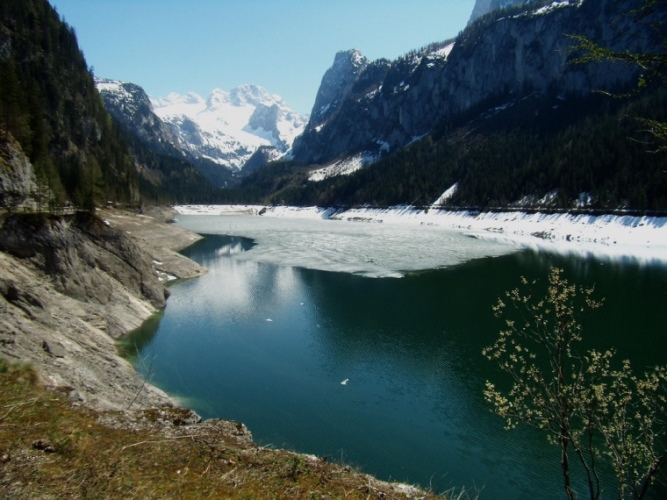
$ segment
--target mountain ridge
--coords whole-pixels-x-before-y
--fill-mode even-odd
[[[184,160],[196,167],[214,186],[225,187],[236,184],[236,176],[243,175],[243,168],[249,161],[253,169],[264,163],[258,160],[263,157],[264,162],[275,160],[290,153],[293,140],[304,129],[307,118],[293,111],[280,96],[274,95],[258,85],[247,84],[234,88],[228,92],[216,87],[205,98],[194,92],[180,94],[173,92],[162,98],[152,98],[137,84],[101,78],[96,78],[96,84],[108,111],[135,137],[157,153]]]
[[[280,96],[273,95],[258,85],[248,84],[234,88],[228,92],[218,88],[212,90],[206,99],[193,92],[183,95],[173,93],[164,98],[155,98],[151,100],[155,113],[171,128],[181,148],[188,151],[194,158],[206,158],[231,170],[241,171],[245,163],[260,146],[268,146],[276,148],[282,154],[287,153],[296,135],[300,133],[305,125],[305,118],[291,109]]]
[[[356,72],[340,62],[340,52],[326,73],[310,121],[304,133],[294,144],[294,159],[304,163],[326,163],[339,157],[364,152],[394,151],[429,133],[442,121],[495,97],[498,105],[509,96],[515,97],[544,92],[556,85],[565,93],[586,94],[597,88],[607,88],[631,82],[637,71],[622,72],[605,65],[570,65],[572,42],[563,33],[587,33],[599,42],[625,48],[636,48],[643,37],[621,13],[631,9],[632,0],[622,2],[565,0],[551,3],[533,2],[509,15],[503,10],[495,10],[470,25],[454,42],[445,58],[438,45],[413,52],[392,62],[382,60],[366,63]],[[330,94],[330,82],[339,80],[347,83],[339,86],[338,94]],[[328,112],[326,121],[320,118],[319,109],[335,109],[337,113]],[[615,31],[595,27],[614,22],[618,26]],[[322,97],[330,95],[330,104]],[[617,32],[624,34],[615,38]]]
[[[469,24],[481,17],[496,10],[514,7],[519,7],[529,3],[535,0],[476,0],[469,22]]]
[[[653,27],[667,20],[665,9],[655,11],[651,18],[631,16],[642,5],[640,0],[567,0],[537,1],[488,12],[470,24],[457,38],[410,52],[394,61],[365,61],[358,70],[350,64],[339,65],[339,58],[363,60],[361,54],[338,55],[323,79],[323,95],[330,95],[332,106],[320,98],[303,135],[294,143],[294,164],[269,165],[243,180],[240,188],[263,203],[332,206],[415,204],[428,206],[456,184],[457,190],[446,199],[446,206],[465,208],[520,206],[554,209],[581,208],[581,204],[600,210],[663,210],[667,206],[659,158],[642,150],[642,131],[626,116],[643,116],[664,122],[664,93],[659,83],[635,93],[639,67],[603,61],[579,65],[575,42],[566,33],[580,34],[609,49],[631,53],[661,50],[662,43]],[[595,90],[631,94],[626,100],[610,99]]]

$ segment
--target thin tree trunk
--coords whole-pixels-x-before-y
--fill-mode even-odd
[[[571,483],[569,469],[569,462],[568,453],[569,439],[565,437],[561,436],[560,440],[561,444],[561,463],[564,481],[564,485],[567,495],[570,500],[574,500],[575,496],[571,486]]]

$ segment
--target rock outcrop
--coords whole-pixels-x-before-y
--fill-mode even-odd
[[[476,0],[471,17],[469,22],[472,22],[486,14],[495,10],[523,5],[535,0]]]
[[[0,233],[0,355],[11,360],[18,360],[34,364],[46,384],[66,388],[71,396],[96,407],[122,409],[132,405],[140,407],[171,405],[170,397],[142,381],[128,362],[117,355],[115,339],[140,326],[143,321],[165,306],[167,293],[159,277],[173,272],[165,263],[155,260],[154,254],[143,249],[126,229],[112,228],[113,223],[85,212],[70,216],[51,216],[43,214],[21,214],[5,216]],[[182,277],[196,276],[205,272],[192,262],[189,272],[182,267],[180,273]],[[180,242],[196,240],[196,236],[188,234]],[[161,257],[173,251],[164,249]]]
[[[24,153],[20,145],[14,139],[8,131],[0,132],[6,134],[6,141],[0,141],[0,206],[10,207],[27,206],[32,204],[31,196],[38,192],[33,166]]]

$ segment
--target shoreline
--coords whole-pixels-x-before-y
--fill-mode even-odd
[[[283,474],[282,463],[299,464],[299,476],[336,477],[336,483],[390,497],[407,498],[429,498],[437,496],[412,485],[381,480],[342,464],[327,464],[326,460],[307,454],[259,446],[252,441],[252,434],[242,423],[218,419],[201,420],[199,416],[165,392],[140,377],[131,364],[119,355],[114,339],[124,337],[160,309],[147,301],[131,285],[133,280],[127,270],[145,264],[143,278],[152,274],[151,282],[165,281],[170,276],[186,279],[200,276],[208,270],[176,252],[203,237],[168,223],[174,213],[160,209],[157,214],[143,214],[105,209],[97,211],[97,228],[113,256],[98,254],[96,260],[76,262],[82,255],[81,248],[91,252],[90,242],[68,223],[61,221],[46,231],[51,237],[65,235],[65,249],[78,265],[53,276],[41,268],[39,259],[18,257],[3,249],[0,254],[0,356],[13,363],[27,363],[34,368],[40,386],[66,396],[62,404],[72,408],[83,406],[92,409],[92,420],[114,431],[126,432],[131,441],[138,435],[149,435],[151,439],[124,446],[120,451],[140,444],[181,439],[183,443],[194,443],[189,449],[201,454],[198,442],[205,442],[210,449],[213,436],[231,456],[239,456],[238,462],[221,460],[218,469],[234,463],[234,469],[221,476],[256,477],[255,462],[260,459],[266,461],[263,476],[271,487],[283,484],[273,476]],[[85,294],[75,297],[64,294],[57,279],[78,279],[87,273],[116,281],[108,291],[89,285]],[[125,259],[124,274],[108,269],[104,259]],[[104,314],[107,307],[114,308],[114,335]],[[42,244],[43,232],[40,228],[30,238]],[[109,302],[98,304],[99,294],[109,291]],[[210,460],[199,481],[211,468]],[[23,241],[22,245],[32,245],[32,241]],[[245,456],[250,457],[250,465],[246,465]],[[51,397],[52,403],[60,399]]]

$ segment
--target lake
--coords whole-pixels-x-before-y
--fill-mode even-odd
[[[482,498],[563,498],[558,450],[547,443],[545,436],[529,429],[504,431],[502,419],[492,413],[482,394],[485,380],[495,380],[500,372],[480,352],[495,339],[501,326],[490,308],[504,291],[516,287],[521,276],[546,280],[550,266],[562,267],[569,280],[584,285],[596,285],[597,295],[606,299],[604,308],[584,320],[586,343],[601,349],[616,346],[620,357],[632,359],[634,368],[667,363],[664,311],[667,300],[667,265],[620,258],[585,257],[526,249],[472,238],[462,233],[427,228],[330,221],[284,221],[255,217],[182,216],[178,225],[210,235],[182,253],[210,269],[205,277],[173,285],[166,310],[126,340],[139,351],[132,359],[139,373],[203,416],[244,421],[259,444],[323,456],[358,467],[381,478],[419,484],[441,492],[453,487],[480,488]]]

